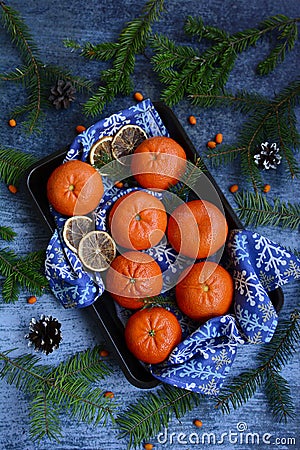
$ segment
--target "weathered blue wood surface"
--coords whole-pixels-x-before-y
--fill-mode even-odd
[[[96,62],[88,62],[63,47],[62,39],[69,38],[96,43],[115,39],[125,23],[138,15],[145,2],[141,0],[117,0],[110,2],[68,0],[26,0],[10,0],[6,3],[21,12],[40,50],[40,55],[44,62],[66,67],[76,74],[88,77],[97,82],[99,73],[104,66]],[[157,449],[203,448],[244,450],[254,448],[300,448],[299,420],[278,424],[271,415],[263,390],[259,390],[247,405],[225,416],[205,402],[178,422],[174,419],[171,424],[167,436],[151,440]],[[26,303],[27,293],[23,293],[15,304],[4,304],[0,297],[0,351],[16,347],[16,354],[28,352],[27,342],[24,338],[31,318],[45,314],[52,315],[62,322],[63,342],[59,350],[48,357],[41,357],[44,362],[55,364],[78,351],[102,342],[102,337],[97,327],[85,311],[64,310],[50,294],[44,295],[32,306]],[[110,425],[95,428],[73,421],[67,415],[62,417],[64,435],[59,444],[45,440],[38,444],[33,443],[29,436],[28,400],[12,386],[0,381],[0,450],[75,450],[126,449],[126,440],[118,441],[116,429]],[[227,31],[232,32],[255,26],[269,16],[279,13],[294,17],[300,17],[300,0],[240,0],[236,2],[229,0],[194,1],[166,1],[167,12],[154,27],[155,31],[164,33],[179,43],[188,43],[183,31],[184,19],[189,15],[201,15],[207,24],[217,25]],[[13,129],[7,126],[8,112],[25,98],[22,88],[13,84],[0,84],[0,144],[29,152],[41,158],[70,143],[75,136],[75,126],[79,124],[90,125],[96,119],[84,118],[79,101],[68,110],[59,113],[54,110],[47,111],[40,135],[25,135],[20,126]],[[267,77],[256,77],[254,67],[269,51],[270,43],[267,39],[238,57],[228,83],[228,87],[255,91],[270,97],[299,75],[300,55],[299,41],[294,51],[287,55],[285,62]],[[18,236],[10,247],[20,255],[25,255],[30,251],[46,248],[49,237],[48,231],[38,216],[24,185],[14,197],[2,182],[1,187],[1,225],[11,224]],[[173,109],[201,155],[207,142],[220,130],[224,135],[224,142],[230,143],[235,140],[244,118],[232,110],[220,108],[198,109],[183,101]],[[113,375],[103,383],[103,387],[113,391],[122,411],[134,399],[142,397],[144,393],[127,382],[115,361],[110,357],[109,361],[114,370]],[[135,89],[154,100],[158,100],[161,87],[148,61],[143,57],[138,57],[134,80]],[[277,196],[286,201],[299,201],[300,180],[289,181],[280,167],[276,173],[268,174],[266,180],[272,187],[270,198]],[[20,64],[19,55],[0,26],[0,72],[9,71]],[[230,203],[235,205],[227,187],[234,182],[246,187],[236,165],[211,170]],[[299,250],[299,232],[268,227],[257,230],[273,240]],[[255,365],[256,348],[249,346],[240,350],[231,373],[232,377]],[[280,318],[287,318],[300,299],[299,281],[284,286],[285,302]],[[289,381],[296,406],[299,413],[299,358],[294,358],[283,372]],[[133,103],[131,96],[113,101],[98,119]],[[204,433],[211,433],[211,442],[195,445],[195,432],[199,435],[200,443]],[[256,435],[255,443],[245,442],[243,427]],[[191,127],[186,119],[191,113],[198,117],[197,126]],[[195,417],[201,419],[204,426],[196,430],[192,423]]]

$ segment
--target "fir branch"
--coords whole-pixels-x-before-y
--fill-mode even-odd
[[[297,130],[294,108],[299,103],[300,95],[300,80],[298,79],[292,82],[271,100],[267,102],[263,99],[257,104],[258,97],[246,96],[240,92],[236,102],[236,106],[248,104],[248,109],[250,112],[250,105],[253,99],[253,107],[248,119],[242,127],[236,144],[228,146],[221,146],[216,150],[207,150],[207,156],[215,164],[222,164],[227,163],[238,157],[241,159],[241,170],[251,181],[254,189],[257,193],[258,188],[262,186],[262,176],[260,171],[254,161],[254,155],[261,143],[266,141],[278,143],[283,161],[289,174],[293,178],[299,176],[300,170],[294,155],[300,144],[300,136]],[[230,94],[228,100],[231,104],[234,98]]]
[[[16,254],[11,250],[5,249],[0,249],[0,273],[5,279],[2,289],[2,293],[3,301],[7,303],[14,302],[18,299],[20,289],[25,289],[31,292],[32,294],[41,295],[48,284],[46,277],[41,272],[44,262],[44,256],[43,252],[31,252],[24,258],[18,258]]]
[[[42,391],[39,394],[35,395],[31,402],[29,404],[30,430],[30,434],[33,440],[40,441],[46,436],[53,441],[58,441],[62,436],[62,429],[60,421],[56,409],[52,406],[51,402],[47,397],[46,392]]]
[[[164,295],[160,294],[155,296],[143,298],[144,299],[140,299],[144,304],[143,308],[147,308],[155,306],[160,306],[175,305],[175,298],[172,297],[168,295]]]
[[[93,44],[89,42],[85,43],[82,47],[78,42],[67,38],[64,42],[65,47],[70,49],[74,51],[76,50],[80,50],[80,56],[92,60],[107,61],[114,58],[117,50],[121,45],[117,42],[106,42],[97,44]]]
[[[228,414],[231,412],[231,408],[236,409],[247,403],[264,381],[263,374],[259,369],[255,369],[247,372],[243,373],[236,377],[231,380],[230,384],[223,387],[221,392],[217,399],[216,408],[221,410],[223,414]]]
[[[188,200],[192,200],[197,192],[198,188],[202,181],[201,177],[206,170],[207,170],[201,158],[196,156],[193,163],[188,160],[184,174],[180,177],[180,181],[174,185],[169,186],[168,191],[166,191],[162,201],[169,212],[173,211],[179,204]]]
[[[120,438],[129,437],[128,449],[132,446],[136,448],[143,440],[155,435],[164,427],[167,427],[173,414],[178,420],[200,403],[201,396],[192,392],[165,385],[156,393],[150,393],[128,407],[124,413],[119,415],[116,420],[120,430]]]
[[[4,226],[0,226],[0,238],[6,241],[12,241],[16,236],[16,234],[11,227]]]
[[[290,320],[284,320],[279,323],[276,331],[270,343],[263,345],[258,357],[260,364],[256,369],[250,370],[233,379],[230,384],[223,388],[221,393],[218,397],[215,407],[221,409],[223,413],[230,413],[231,408],[236,409],[247,402],[255,393],[258,388],[264,383],[267,397],[275,418],[281,421],[286,421],[288,417],[294,417],[294,407],[287,382],[279,373],[294,355],[300,338],[300,316],[299,311],[295,310],[291,315]]]
[[[58,440],[61,434],[61,428],[59,416],[59,412],[63,410],[68,412],[71,416],[88,423],[98,424],[101,420],[104,424],[109,418],[113,420],[113,413],[115,406],[111,401],[103,396],[103,391],[97,387],[93,387],[94,383],[110,374],[110,370],[99,357],[99,346],[82,352],[78,353],[59,364],[56,368],[40,364],[40,358],[32,355],[24,355],[12,358],[9,351],[0,353],[0,358],[4,363],[3,367],[0,372],[0,378],[5,379],[9,384],[13,384],[31,398],[30,411],[31,437],[39,441],[46,436],[52,440]]]
[[[131,76],[134,70],[135,64],[135,55],[144,53],[148,38],[151,32],[152,23],[158,19],[163,10],[164,0],[148,0],[143,9],[141,16],[128,23],[121,32],[116,44],[104,43],[98,46],[92,46],[92,44],[86,44],[82,51],[83,55],[93,59],[95,58],[105,60],[113,56],[112,67],[102,71],[100,75],[101,85],[93,96],[84,105],[85,114],[94,116],[101,113],[107,103],[111,102],[118,94],[128,95],[132,89],[132,85]]]
[[[16,117],[22,115],[27,116],[23,123],[24,128],[30,133],[35,129],[39,131],[37,126],[42,116],[43,108],[48,105],[48,94],[49,83],[55,83],[58,78],[63,76],[65,80],[70,80],[79,91],[91,90],[92,83],[77,76],[72,76],[69,72],[54,66],[46,65],[40,58],[38,48],[31,34],[29,29],[17,11],[3,2],[0,2],[1,22],[11,37],[12,42],[19,51],[23,64],[22,66],[8,73],[0,73],[0,80],[5,81],[12,81],[24,84],[27,94],[27,102],[22,106],[15,108],[12,113]]]
[[[205,27],[201,18],[195,19],[188,17],[185,26],[185,31],[190,35],[211,40],[213,44],[201,53],[186,46],[180,46],[165,37],[153,36],[152,45],[155,54],[152,60],[154,69],[158,74],[161,82],[167,85],[161,97],[168,105],[172,106],[187,96],[195,102],[203,107],[202,100],[205,95],[205,105],[210,101],[209,106],[213,106],[213,97],[221,95],[239,53],[247,50],[250,46],[254,46],[262,37],[276,32],[280,33],[281,45],[276,47],[266,60],[265,64],[261,63],[259,70],[264,73],[271,70],[284,58],[286,49],[291,50],[295,44],[297,33],[297,23],[300,22],[300,18],[291,19],[282,15],[276,15],[263,22],[256,28],[248,29],[231,35],[214,27]]]
[[[25,153],[23,151],[10,148],[5,148],[0,145],[0,179],[8,184],[12,184],[16,185],[19,183],[20,179],[28,169],[36,160],[36,159],[33,155]]]
[[[287,422],[288,418],[295,419],[295,407],[291,395],[290,388],[288,383],[277,371],[273,370],[267,369],[267,373],[265,385],[265,392],[268,399],[269,406],[272,412],[275,419],[279,422]]]
[[[278,15],[270,18],[263,22],[261,25],[262,29],[264,26],[269,27],[274,25],[277,29],[277,25],[280,24],[278,28],[279,33],[277,37],[277,45],[271,51],[269,55],[265,60],[258,64],[257,68],[257,72],[261,75],[266,75],[275,69],[276,65],[284,61],[286,55],[286,51],[290,51],[293,49],[298,38],[298,33],[297,22],[299,22],[299,19],[289,22],[287,17],[282,15]]]
[[[237,208],[235,208],[240,219],[247,225],[262,226],[266,225],[275,226],[281,226],[284,228],[290,228],[294,230],[298,229],[300,225],[300,204],[292,204],[289,202],[284,202],[277,198],[274,199],[273,204],[268,200],[266,196],[260,193],[254,193],[247,191],[243,191],[235,194],[234,199],[237,204]]]

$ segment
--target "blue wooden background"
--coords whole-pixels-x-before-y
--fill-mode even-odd
[[[104,63],[86,61],[64,47],[62,41],[67,38],[97,43],[116,39],[124,24],[139,15],[145,0],[86,1],[72,0],[7,0],[7,4],[19,11],[30,29],[45,63],[59,65],[97,82],[100,70],[106,67]],[[227,433],[222,444],[205,443],[211,449],[300,448],[299,420],[278,425],[271,414],[262,388],[246,405],[226,416],[212,407],[212,403],[204,402],[180,421],[171,421],[166,443],[151,439],[157,449],[203,448],[205,446],[180,443],[180,433],[185,433],[188,439],[191,433],[212,433],[219,442],[223,433]],[[35,305],[26,304],[27,293],[23,292],[16,304],[4,304],[0,297],[0,351],[17,348],[15,355],[29,352],[25,338],[31,318],[45,314],[52,315],[62,322],[63,340],[60,349],[47,357],[42,355],[42,362],[55,364],[78,351],[102,343],[103,339],[97,327],[86,311],[64,310],[50,293],[39,297]],[[0,450],[99,450],[126,449],[127,441],[118,439],[116,428],[110,424],[94,428],[74,421],[67,416],[61,416],[64,434],[59,444],[44,440],[38,444],[31,442],[29,434],[28,399],[14,387],[0,381]],[[164,33],[177,42],[184,44],[189,42],[183,31],[184,20],[189,15],[201,15],[207,24],[216,25],[229,32],[233,32],[256,26],[261,20],[278,13],[294,17],[300,17],[300,0],[212,0],[208,1],[194,0],[166,0],[167,11],[154,26],[155,31]],[[86,98],[82,97],[67,111],[59,112],[52,110],[47,111],[40,135],[26,135],[20,126],[8,128],[9,111],[27,97],[22,88],[13,84],[0,84],[0,144],[23,150],[41,159],[74,140],[76,124],[87,125],[133,103],[132,96],[118,98],[106,107],[102,115],[94,119],[84,117],[81,107]],[[300,53],[300,42],[273,73],[266,77],[257,77],[254,67],[270,51],[270,41],[266,39],[239,56],[228,83],[228,88],[255,91],[270,97],[299,75]],[[49,237],[49,233],[32,204],[24,183],[17,195],[12,195],[2,182],[0,186],[1,225],[11,224],[18,236],[10,247],[20,255],[46,247]],[[186,100],[172,108],[201,155],[207,143],[218,132],[222,132],[226,143],[233,143],[245,118],[238,113],[226,108],[201,109],[193,107]],[[121,412],[134,399],[141,398],[145,393],[127,382],[111,355],[108,360],[114,372],[103,384],[104,389],[113,390]],[[159,100],[161,86],[147,59],[138,56],[134,78],[134,88],[153,100]],[[281,166],[275,173],[266,173],[265,181],[271,184],[270,198],[277,196],[286,201],[299,201],[300,181],[287,179]],[[229,184],[237,183],[245,189],[247,187],[235,164],[211,170],[230,203],[234,206],[233,196],[228,191]],[[19,55],[4,30],[0,26],[0,72],[8,71],[20,65]],[[299,231],[269,227],[264,227],[257,230],[273,240],[299,250]],[[258,349],[249,346],[240,349],[230,376],[238,374],[244,370],[256,366],[255,356]],[[282,373],[288,380],[299,413],[299,358],[295,357]],[[284,287],[285,302],[280,318],[287,318],[299,301],[300,283],[294,282]],[[242,428],[258,435],[259,442],[246,444],[243,439]],[[191,127],[186,120],[191,113],[197,117],[197,126]],[[202,429],[196,429],[192,423],[196,417],[203,421]],[[263,442],[264,432],[271,435],[269,442]],[[296,114],[299,122],[299,107]]]

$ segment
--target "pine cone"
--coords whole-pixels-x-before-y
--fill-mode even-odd
[[[280,164],[281,160],[281,156],[279,154],[279,148],[278,148],[276,143],[269,144],[269,142],[264,142],[266,143],[261,143],[259,150],[259,152],[254,155],[254,160],[255,162],[260,168],[265,169],[276,169],[278,164]]]
[[[74,95],[76,91],[71,82],[70,81],[58,80],[56,84],[50,90],[51,94],[48,99],[54,105],[57,110],[62,109],[66,109],[70,106],[70,102],[74,101],[75,97],[75,95]]]
[[[62,338],[61,331],[60,332],[61,325],[58,320],[49,316],[42,315],[40,320],[36,321],[33,317],[29,326],[29,334],[24,337],[30,340],[29,345],[34,344],[35,350],[39,350],[43,352],[47,355],[57,349]]]

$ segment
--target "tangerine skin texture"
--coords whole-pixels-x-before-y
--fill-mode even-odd
[[[214,205],[208,201],[200,200],[194,200],[189,202],[181,204],[172,212],[168,221],[167,236],[170,244],[177,252],[194,259],[202,259],[214,254],[223,246],[226,240],[228,232],[228,227],[226,219],[222,212]]]
[[[161,307],[154,307],[147,309],[143,309],[133,314],[129,319],[125,328],[125,338],[128,348],[134,355],[138,359],[146,363],[155,364],[162,362],[168,357],[171,352],[181,341],[182,333],[180,325],[174,314]]]
[[[136,149],[133,155],[131,163],[131,170],[136,180],[142,187],[151,189],[164,190],[168,189],[170,185],[174,185],[178,182],[185,171],[186,167],[186,154],[184,150],[176,141],[171,138],[162,136],[156,136],[144,140]]]
[[[95,209],[98,205],[103,195],[104,191],[101,175],[90,164],[77,160],[72,160],[64,163],[57,167],[51,174],[47,183],[47,196],[49,201],[56,211],[66,216],[81,215],[87,214]]]
[[[163,283],[162,273],[159,265],[150,255],[140,252],[130,251],[116,257],[111,264],[107,272],[106,279],[106,288],[117,303],[124,307],[131,309],[138,309],[144,306],[144,302],[139,300],[159,295],[162,289]]]
[[[233,301],[234,289],[234,284],[231,275],[222,267],[214,262],[205,261],[197,263],[188,267],[183,271],[175,288],[175,292],[177,304],[180,310],[189,317],[197,321],[204,322],[212,318],[226,314],[229,310]]]
[[[165,233],[167,225],[167,215],[164,206],[160,200],[152,195],[144,191],[138,190],[125,195],[117,200],[114,204],[109,214],[109,226],[113,239],[121,246],[128,249],[143,250],[152,247],[160,242]]]

